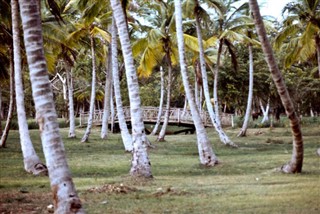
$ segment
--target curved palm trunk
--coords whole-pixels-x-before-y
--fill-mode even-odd
[[[108,60],[106,72],[106,78],[104,94],[104,105],[102,122],[101,137],[103,139],[107,139],[108,135],[108,121],[110,114],[110,106],[111,102],[110,102],[112,83],[111,64],[111,47],[109,46]]]
[[[162,66],[160,68],[161,87],[160,92],[160,100],[158,113],[157,117],[157,121],[152,132],[151,131],[150,135],[156,135],[157,132],[160,124],[161,123],[161,119],[163,107],[164,93],[164,74]]]
[[[69,116],[69,122],[70,120],[69,128],[69,132],[68,137],[71,138],[76,138],[75,127],[75,114],[74,107],[73,90],[73,79],[72,68],[70,68],[70,72],[68,69],[66,72],[67,79],[68,93],[68,98]]]
[[[220,120],[216,119],[218,118],[217,114],[218,113],[213,111],[213,107],[211,103],[209,90],[208,83],[208,79],[206,69],[206,65],[205,61],[203,44],[202,40],[202,36],[199,17],[198,18],[198,14],[196,14],[196,26],[198,41],[199,49],[200,67],[202,76],[202,80],[203,90],[207,107],[211,120],[215,128],[219,135],[220,139],[224,144],[229,145],[235,147],[237,147],[237,145],[233,143],[225,133],[222,128],[220,124]],[[198,0],[197,3],[198,5]]]
[[[162,142],[165,141],[165,135],[168,124],[169,123],[170,111],[171,90],[172,84],[172,65],[170,55],[167,51],[168,69],[167,87],[167,91],[166,108],[166,113],[165,111],[164,121],[161,130],[157,139],[158,142]]]
[[[41,139],[48,169],[54,203],[55,213],[84,213],[79,197],[77,195],[67,162],[63,142],[59,130],[59,126],[57,120],[57,114],[55,108],[52,91],[48,75],[46,61],[44,55],[40,11],[40,2],[36,0],[20,0],[20,13],[22,18],[22,22],[24,34],[24,40],[30,73],[30,78],[32,86],[33,97],[35,105],[37,118],[41,135]]]
[[[18,117],[19,130],[21,147],[23,156],[24,168],[27,172],[36,175],[43,174],[47,174],[47,168],[41,161],[33,147],[31,139],[29,133],[26,115],[25,109],[24,96],[23,83],[22,83],[21,54],[20,43],[21,45],[20,36],[19,19],[20,17],[18,9],[18,0],[11,0],[12,18],[13,39],[14,61],[14,76],[16,96],[17,117]]]
[[[253,45],[249,44],[249,90],[247,104],[245,116],[243,124],[241,129],[238,135],[238,137],[242,137],[246,136],[246,133],[248,126],[249,121],[251,113],[252,100],[253,92],[253,61],[252,46]]]
[[[130,172],[131,176],[138,177],[152,177],[151,166],[147,152],[147,147],[148,142],[146,137],[144,124],[143,121],[143,117],[139,92],[139,87],[137,75],[133,59],[132,50],[130,42],[129,35],[123,10],[121,4],[119,0],[111,0],[111,4],[117,27],[123,54],[126,71],[126,76],[129,94],[132,131],[133,145],[132,160],[132,164]]]
[[[261,42],[263,51],[273,79],[285,110],[288,117],[290,121],[290,125],[292,130],[293,140],[293,150],[292,157],[289,163],[282,167],[282,171],[286,173],[300,173],[302,170],[304,149],[303,148],[303,139],[301,131],[300,124],[299,120],[295,112],[294,107],[288,92],[284,81],[281,73],[278,67],[269,41],[267,37],[263,22],[261,17],[257,0],[249,0],[249,5],[254,17],[254,21],[259,38]]]
[[[11,122],[13,116],[14,100],[14,70],[12,49],[11,47],[9,52],[10,56],[10,95],[9,108],[7,117],[6,124],[1,137],[0,142],[0,147],[6,147],[6,144],[7,138],[9,134]]]
[[[189,85],[189,81],[187,72],[187,68],[185,56],[184,44],[182,26],[182,19],[181,4],[180,0],[175,0],[176,27],[177,33],[178,46],[180,63],[181,69],[181,73],[186,94],[190,107],[194,124],[196,128],[197,140],[198,149],[200,162],[203,165],[207,166],[211,166],[215,165],[218,161],[214,153],[208,137],[206,131],[195,103],[194,97],[191,90]]]
[[[112,57],[112,61],[113,83],[115,96],[117,113],[118,117],[119,125],[121,131],[121,135],[125,150],[125,151],[132,152],[133,148],[132,139],[132,137],[127,127],[125,116],[123,110],[121,95],[118,65],[118,61],[117,36],[117,31],[115,22],[113,19],[112,26],[112,41],[111,45],[112,51],[111,49]]]
[[[95,91],[96,77],[96,73],[95,56],[94,39],[92,35],[90,35],[91,48],[92,66],[92,81],[90,102],[89,113],[88,121],[86,130],[84,135],[82,139],[81,140],[82,143],[87,142],[88,142],[92,127],[93,119],[94,115],[95,97]]]

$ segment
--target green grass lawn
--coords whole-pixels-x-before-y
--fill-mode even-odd
[[[156,148],[149,151],[154,179],[145,181],[132,180],[128,174],[130,167],[131,154],[125,153],[122,145],[121,136],[117,134],[111,134],[108,140],[100,140],[100,128],[93,129],[89,144],[80,142],[84,129],[78,129],[77,134],[78,139],[67,139],[67,129],[61,129],[66,149],[69,165],[80,197],[87,213],[215,213],[272,213],[305,214],[320,213],[320,158],[315,155],[315,151],[320,145],[320,126],[303,127],[305,150],[303,173],[290,175],[279,173],[277,169],[291,159],[292,146],[290,128],[262,129],[249,129],[247,138],[236,138],[239,129],[230,129],[226,130],[231,139],[241,147],[237,149],[226,147],[220,143],[214,129],[207,129],[215,152],[221,163],[213,168],[200,167],[199,162],[195,135],[166,135],[166,142],[156,143],[154,136],[148,137]],[[47,206],[52,203],[48,177],[35,177],[24,172],[18,132],[11,130],[6,149],[0,149],[0,213],[48,213]],[[39,155],[43,157],[38,131],[31,131],[34,144]]]

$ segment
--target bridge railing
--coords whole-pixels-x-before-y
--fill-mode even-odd
[[[190,110],[186,110],[179,108],[171,108],[169,112],[169,123],[188,124],[193,124],[192,114]],[[143,110],[143,118],[145,122],[156,122],[157,120],[159,108],[155,107],[147,106],[142,108]],[[230,114],[220,113],[221,122],[223,126],[231,126],[232,122],[232,115]],[[205,126],[212,127],[213,125],[211,121],[210,116],[207,111],[203,111],[199,113]],[[93,123],[95,125],[100,125],[102,121],[103,114],[103,110],[97,110],[94,112]],[[88,121],[89,113],[88,112],[80,112],[80,126],[86,125]],[[123,109],[126,122],[127,121],[131,121],[130,111],[130,107],[124,107]],[[161,114],[161,120],[163,123],[164,119],[166,110],[167,109],[163,108]],[[114,118],[114,122],[118,122],[117,112],[115,112]],[[111,122],[111,118],[109,118],[109,123]]]

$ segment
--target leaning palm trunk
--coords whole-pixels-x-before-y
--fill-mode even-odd
[[[61,137],[57,120],[57,114],[55,108],[52,91],[48,75],[46,61],[44,56],[42,32],[41,26],[40,3],[38,0],[19,0],[24,34],[24,40],[28,64],[29,66],[33,97],[36,110],[36,118],[38,122],[41,135],[41,139],[48,169],[51,187],[53,195],[55,213],[84,213],[79,197],[77,195],[67,162],[64,146]]]
[[[184,87],[186,94],[190,107],[197,135],[197,142],[200,162],[202,165],[209,166],[213,166],[218,162],[208,138],[207,133],[204,126],[197,108],[195,102],[194,97],[191,90],[189,85],[189,81],[187,72],[187,68],[185,56],[184,44],[182,26],[182,13],[181,4],[180,0],[175,0],[176,27],[179,55],[181,71],[182,78]]]
[[[222,51],[223,41],[221,40],[220,39],[219,44],[217,59],[216,66],[214,74],[214,82],[213,93],[214,107],[216,116],[216,120],[219,126],[221,126],[220,117],[219,105],[218,98],[218,81],[220,65]]]
[[[162,66],[160,68],[161,87],[160,92],[160,100],[158,114],[157,116],[157,120],[153,130],[150,134],[151,135],[156,135],[157,132],[160,124],[161,123],[161,119],[163,108],[164,92],[164,74]]]
[[[113,82],[114,90],[118,120],[119,125],[121,133],[122,140],[124,145],[125,151],[132,152],[133,148],[132,142],[132,138],[127,127],[125,116],[123,111],[123,107],[122,103],[120,85],[118,67],[118,60],[117,39],[117,31],[115,22],[113,17],[112,26],[112,41],[111,45],[112,51],[111,49],[112,57],[112,62]]]
[[[20,36],[19,19],[20,17],[18,9],[19,5],[17,0],[11,0],[12,18],[13,40],[14,62],[14,75],[16,96],[17,118],[18,116],[19,131],[21,147],[22,152],[23,156],[24,168],[27,172],[36,175],[43,174],[47,174],[47,168],[41,161],[33,147],[31,139],[29,133],[26,115],[25,109],[24,96],[21,68],[21,54],[20,43],[21,45]]]
[[[75,127],[75,114],[74,107],[73,90],[73,79],[72,68],[70,68],[70,72],[68,69],[66,72],[67,77],[68,93],[68,97],[69,115],[69,132],[68,137],[71,138],[76,138]]]
[[[135,70],[133,57],[132,52],[132,48],[130,43],[129,34],[126,23],[124,12],[121,4],[119,0],[111,0],[111,4],[113,11],[114,17],[118,17],[115,19],[118,30],[118,34],[119,36],[123,54],[126,73],[126,76],[129,94],[132,131],[132,140],[133,146],[132,159],[132,163],[130,172],[131,176],[138,177],[152,177],[151,169],[151,165],[149,159],[147,151],[148,141],[146,137],[144,124],[143,121],[143,117],[139,92],[139,87],[136,69]]]
[[[300,173],[302,170],[304,150],[303,147],[303,139],[301,131],[300,124],[299,120],[295,112],[294,107],[288,92],[284,81],[281,73],[276,62],[270,43],[267,37],[264,25],[261,17],[257,0],[249,0],[249,5],[253,15],[257,33],[261,42],[263,51],[273,79],[285,110],[288,117],[290,121],[290,125],[292,130],[293,140],[293,150],[292,157],[289,163],[285,165],[281,168],[283,172],[288,173]]]
[[[167,54],[168,65],[168,69],[167,86],[167,95],[166,106],[166,110],[164,118],[164,121],[161,130],[157,139],[158,142],[162,142],[165,141],[165,135],[167,127],[169,122],[170,112],[170,108],[171,102],[170,104],[171,96],[171,91],[172,83],[171,85],[172,79],[172,65],[171,61],[170,54]]]
[[[104,93],[104,105],[102,122],[101,137],[103,139],[107,139],[108,135],[108,121],[110,114],[110,102],[112,81],[111,64],[111,48],[109,45],[109,50],[107,63],[105,88]]]
[[[219,135],[220,139],[224,144],[229,145],[235,147],[237,147],[237,145],[233,143],[225,133],[221,127],[220,123],[218,122],[217,121],[217,112],[213,112],[213,107],[210,100],[210,96],[208,84],[208,79],[206,69],[206,64],[204,54],[204,50],[203,46],[201,29],[200,25],[200,21],[198,16],[196,13],[196,26],[198,41],[199,49],[200,67],[202,76],[202,80],[203,90],[207,107],[210,117],[211,120],[214,125],[215,128]]]
[[[0,141],[0,147],[6,147],[6,144],[7,138],[9,134],[11,122],[13,116],[14,100],[14,70],[12,49],[11,48],[9,52],[10,56],[10,95],[9,108],[6,122],[5,127],[2,134]]]
[[[82,143],[87,142],[88,142],[92,127],[94,114],[95,100],[95,95],[96,73],[95,56],[94,39],[92,35],[90,35],[91,47],[92,66],[92,77],[91,94],[90,101],[89,114],[87,126],[85,133],[82,139],[81,140]]]
[[[238,137],[242,137],[246,136],[246,133],[248,126],[251,113],[252,100],[253,92],[253,61],[252,46],[253,45],[249,44],[249,88],[247,104],[245,116],[243,124],[241,129],[238,135]]]

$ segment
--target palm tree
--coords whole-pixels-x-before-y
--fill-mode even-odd
[[[182,13],[181,4],[180,0],[175,0],[175,11],[177,39],[178,45],[181,73],[186,94],[190,107],[192,115],[193,120],[196,128],[198,149],[200,161],[201,164],[207,166],[214,166],[218,161],[213,151],[208,138],[207,133],[201,120],[201,118],[195,103],[194,97],[190,88],[187,71],[187,68],[185,55],[183,35],[182,26]]]
[[[278,34],[275,40],[275,48],[287,53],[288,53],[285,59],[285,66],[290,67],[294,62],[301,61],[306,61],[317,54],[318,72],[320,78],[320,17],[319,15],[320,11],[319,0],[299,0],[297,1],[288,3],[283,10],[283,13],[287,11],[288,15],[283,22],[283,27],[282,31]],[[290,41],[288,43],[284,42],[290,37]]]
[[[113,12],[113,16],[116,17],[116,24],[118,29],[118,33],[122,49],[126,71],[127,83],[129,91],[130,107],[131,118],[132,128],[133,150],[132,154],[133,154],[131,170],[130,171],[131,176],[138,177],[152,177],[151,169],[151,165],[148,157],[147,150],[147,139],[146,137],[141,106],[141,102],[139,92],[139,87],[137,75],[134,65],[132,50],[128,33],[127,24],[122,6],[119,0],[111,0],[111,4]]]
[[[40,11],[40,2],[36,0],[19,0],[24,36],[24,41],[30,73],[30,78],[32,85],[33,96],[36,110],[37,119],[40,131],[44,154],[46,159],[54,202],[55,212],[58,213],[84,213],[79,197],[77,195],[67,162],[64,148],[59,129],[52,91],[51,89],[47,71],[47,67],[44,55]]]
[[[285,165],[281,168],[283,172],[288,173],[300,173],[302,170],[304,149],[303,151],[303,140],[299,120],[295,112],[294,107],[284,81],[281,73],[276,62],[270,43],[267,37],[266,31],[262,19],[257,1],[258,0],[249,0],[250,9],[251,9],[253,16],[258,36],[261,43],[264,54],[274,82],[276,86],[278,93],[279,94],[287,115],[289,119],[293,137],[293,150],[292,157],[289,163]]]
[[[113,17],[112,26],[112,28],[111,33],[112,31],[111,48],[112,57],[111,59],[112,65],[112,69],[113,83],[115,96],[116,106],[118,117],[119,125],[121,132],[122,139],[125,149],[125,151],[132,152],[133,148],[132,141],[132,137],[130,133],[129,132],[126,122],[123,110],[120,87],[119,73],[118,64],[117,35],[117,31],[116,24]]]
[[[17,0],[11,0],[12,18],[13,45],[14,57],[14,74],[16,97],[16,103],[18,120],[19,126],[20,140],[24,163],[24,167],[26,171],[35,175],[42,174],[47,174],[47,168],[41,161],[33,147],[29,133],[27,121],[26,116],[24,98],[24,93],[22,80],[21,65],[20,32],[18,2]]]

